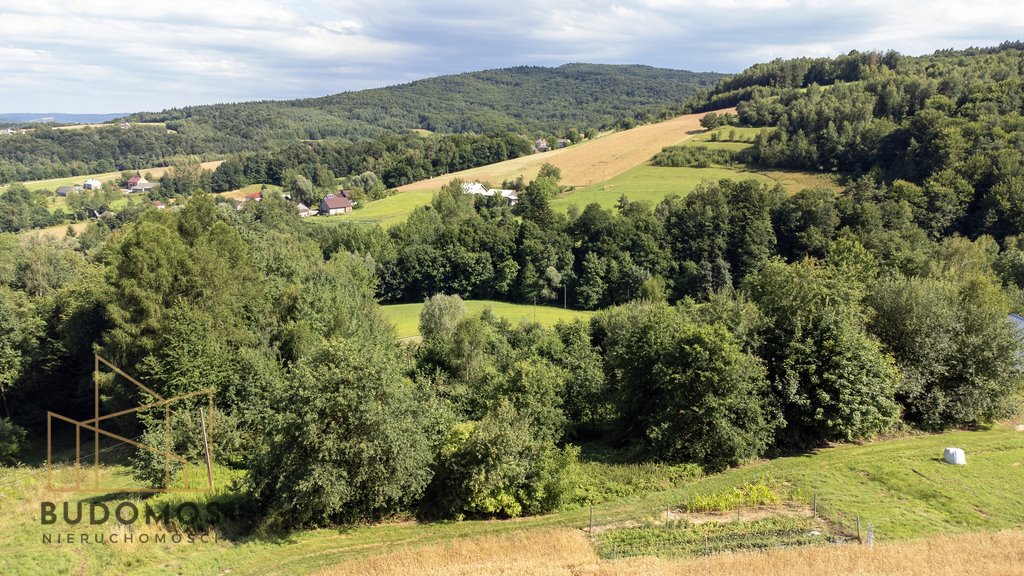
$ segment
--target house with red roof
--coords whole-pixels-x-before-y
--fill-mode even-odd
[[[321,215],[335,215],[351,213],[353,209],[353,203],[346,197],[333,194],[327,194],[320,202],[319,211]]]

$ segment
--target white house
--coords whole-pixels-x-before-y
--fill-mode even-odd
[[[101,189],[103,185],[102,182],[96,179],[88,179],[83,183],[83,188],[87,190],[97,190]]]
[[[478,182],[471,183],[462,183],[463,193],[488,197],[492,197],[499,196],[505,199],[510,205],[514,205],[518,202],[518,197],[514,190],[500,189],[488,189]]]

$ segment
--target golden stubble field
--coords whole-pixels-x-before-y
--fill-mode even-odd
[[[454,178],[461,178],[467,181],[485,181],[497,186],[504,180],[511,180],[521,175],[527,180],[532,180],[545,162],[561,168],[563,186],[587,186],[611,178],[647,161],[664,147],[678,144],[704,131],[699,122],[705,112],[677,117],[666,121],[611,133],[576,145],[543,153],[534,154],[498,163],[444,175],[399,187],[398,191],[438,190]],[[734,112],[734,108],[717,112]]]
[[[323,570],[319,576],[380,576],[413,574],[437,576],[468,576],[480,574],[539,576],[637,576],[653,574],[687,576],[791,576],[883,576],[1005,576],[1024,575],[1024,531],[968,534],[875,544],[874,548],[855,544],[785,549],[762,552],[729,553],[697,558],[665,559],[647,557],[600,561],[581,530],[564,529],[544,532],[525,532],[408,549]]]

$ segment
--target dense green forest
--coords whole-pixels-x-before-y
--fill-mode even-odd
[[[723,75],[634,66],[574,64],[554,68],[524,67],[490,70],[422,80],[402,85],[309,99],[200,106],[129,115],[130,122],[158,123],[154,125],[136,124],[125,130],[116,124],[78,130],[61,130],[37,124],[31,132],[0,138],[0,183],[42,179],[166,165],[178,156],[191,155],[212,159],[239,152],[273,150],[301,140],[343,139],[353,141],[422,129],[440,133],[516,133],[531,136],[562,136],[573,130],[581,132],[619,125],[628,126],[665,115],[667,110],[676,109],[700,87],[712,85]]]
[[[215,388],[218,462],[237,469],[246,480],[234,487],[232,515],[263,527],[319,526],[378,519],[399,512],[426,518],[513,517],[580,505],[601,495],[579,473],[580,446],[609,451],[628,462],[659,461],[716,471],[760,457],[804,451],[833,442],[866,440],[886,433],[980,427],[1017,412],[1022,392],[1021,337],[1006,315],[1024,309],[1024,222],[1015,210],[1023,205],[1019,45],[918,57],[852,54],[829,60],[780,61],[756,67],[693,101],[696,106],[742,90],[736,122],[775,127],[757,140],[747,161],[771,165],[775,158],[844,173],[844,190],[809,189],[793,194],[752,180],[707,182],[685,197],[669,196],[656,205],[622,198],[613,210],[594,205],[557,214],[549,203],[561,190],[559,169],[547,165],[532,182],[516,182],[519,204],[464,194],[456,179],[396,227],[305,225],[282,195],[271,192],[239,209],[204,192],[196,171],[176,170],[168,186],[184,186],[180,209],[137,208],[59,240],[0,234],[0,460],[15,459],[26,450],[24,428],[40,430],[47,409],[82,418],[92,411],[92,353],[98,351],[165,396]],[[270,155],[239,158],[233,172],[271,163],[286,187],[369,169],[364,148],[305,144]],[[483,298],[601,310],[589,322],[514,326],[490,314],[467,315],[461,298]],[[398,343],[377,302],[424,301],[419,343]],[[722,161],[706,148],[692,152],[669,149],[660,157],[665,165]],[[193,426],[180,426],[174,452],[200,458],[202,444]],[[124,435],[143,436],[166,429],[159,415],[122,424]],[[132,460],[133,473],[143,482],[162,478],[162,462],[142,456]],[[140,401],[127,387],[103,397],[105,412]],[[819,77],[845,81],[818,88]],[[394,139],[395,154],[411,141]]]

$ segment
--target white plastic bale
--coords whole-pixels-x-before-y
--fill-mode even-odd
[[[944,453],[944,461],[950,464],[957,465],[965,465],[966,461],[965,454],[962,448],[945,448]]]

